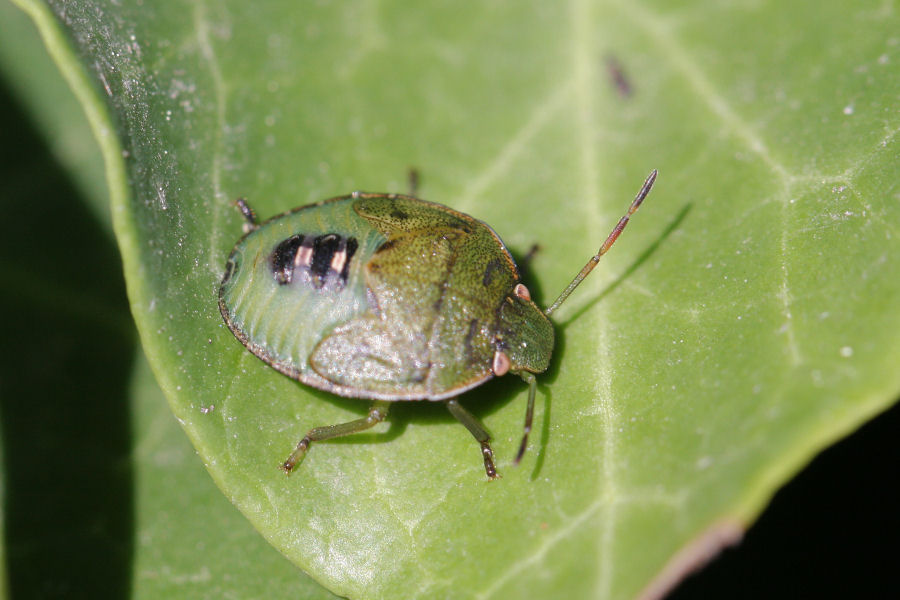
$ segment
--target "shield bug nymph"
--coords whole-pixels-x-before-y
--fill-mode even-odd
[[[303,458],[310,443],[366,430],[385,419],[391,402],[407,400],[441,401],[480,443],[487,477],[497,478],[488,431],[456,399],[460,394],[494,377],[514,372],[529,385],[523,437],[514,461],[517,465],[525,451],[533,417],[537,375],[547,370],[554,345],[554,330],[549,318],[608,251],[649,192],[658,172],[652,171],[632,203],[596,253],[548,308],[542,310],[534,303],[505,244],[487,224],[444,206],[406,195],[357,193],[298,208],[260,223],[246,201],[238,200],[247,230],[229,255],[219,293],[219,308],[228,327],[251,352],[278,371],[305,384],[340,395],[374,400],[365,418],[309,430],[281,466],[289,474]]]

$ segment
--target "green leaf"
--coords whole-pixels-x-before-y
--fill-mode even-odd
[[[276,598],[333,599],[333,595],[297,570],[263,540],[221,494],[209,478],[171,414],[145,360],[139,356],[131,383],[132,406],[135,432],[133,452],[135,494],[134,553],[132,568],[132,598],[153,600],[160,598]]]
[[[352,597],[624,597],[661,592],[703,557],[737,538],[781,484],[823,447],[890,403],[900,389],[898,201],[898,19],[872,2],[840,7],[809,3],[739,5],[614,3],[446,4],[148,3],[138,7],[52,2],[20,1],[34,15],[101,136],[131,304],[150,363],[177,416],[219,486],[273,545],[334,592]],[[541,242],[527,279],[539,301],[551,301],[604,238],[651,167],[661,171],[652,195],[604,264],[555,315],[560,339],[551,371],[541,379],[537,430],[521,467],[510,466],[521,431],[525,391],[519,381],[493,381],[461,399],[491,429],[504,480],[486,483],[476,443],[439,405],[403,403],[376,432],[314,446],[295,476],[286,479],[276,468],[307,428],[360,417],[367,405],[307,389],[275,373],[245,351],[220,322],[215,289],[242,222],[231,199],[246,195],[261,216],[356,189],[404,192],[410,166],[423,174],[420,194],[483,218],[520,254]]]
[[[0,597],[181,598],[265,597],[330,598],[335,597],[293,567],[255,532],[214,486],[171,413],[139,350],[126,299],[119,255],[106,228],[110,220],[100,156],[81,109],[50,60],[29,18],[11,4],[0,3],[0,129],[4,134],[2,169],[4,218],[0,246],[0,311],[9,318],[3,327],[9,348],[0,364],[0,431],[2,435],[3,543],[0,547]],[[43,129],[46,145],[34,131]],[[12,100],[12,90],[24,106]]]

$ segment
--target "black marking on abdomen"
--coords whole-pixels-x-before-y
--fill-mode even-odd
[[[284,285],[291,283],[295,266],[295,260],[298,250],[301,246],[304,239],[304,235],[294,235],[280,242],[272,253],[270,259],[270,263],[273,274],[276,280],[279,284]]]
[[[358,243],[356,239],[351,237],[344,240],[343,239],[345,256],[343,266],[340,272],[340,277],[343,282],[347,280],[352,259],[358,248]]]
[[[326,277],[329,272],[332,260],[343,238],[334,233],[317,237],[315,240],[309,268],[311,274],[314,280],[314,286],[320,288],[324,285]]]
[[[344,286],[348,277],[351,261],[358,247],[356,238],[347,238],[335,232],[317,236],[297,234],[285,239],[276,246],[270,257],[270,265],[275,280],[283,286],[300,279],[318,290],[333,283],[339,289]]]
[[[235,268],[235,260],[230,256],[226,264],[225,271],[223,275],[222,281],[222,285],[223,285],[229,282],[234,272]]]

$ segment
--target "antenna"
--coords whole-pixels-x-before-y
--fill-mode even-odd
[[[585,265],[559,296],[544,312],[548,317],[564,302],[580,283],[587,277],[597,264],[602,256],[610,249],[626,226],[630,218],[638,209],[650,191],[656,179],[658,172],[655,168],[649,175],[626,213],[619,221],[598,251]]]

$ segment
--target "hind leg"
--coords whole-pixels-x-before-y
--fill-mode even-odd
[[[369,429],[385,419],[389,410],[389,402],[374,402],[370,408],[367,416],[363,418],[344,423],[328,426],[318,427],[310,430],[298,444],[290,456],[282,463],[281,468],[286,474],[290,474],[303,459],[311,443],[316,441],[320,441],[343,436]]]

